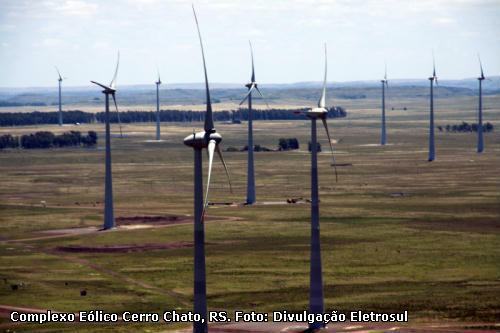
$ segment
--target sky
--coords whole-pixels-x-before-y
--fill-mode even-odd
[[[113,75],[117,51],[122,54],[117,84],[154,84],[158,67],[164,84],[203,82],[201,57],[191,5],[196,8],[205,46],[209,80],[218,83],[246,83],[250,77],[250,59],[248,41],[253,43],[257,78],[259,83],[288,83],[323,80],[323,43],[328,45],[329,81],[375,80],[382,78],[386,62],[389,78],[427,78],[432,72],[432,50],[435,55],[438,76],[442,79],[455,79],[478,77],[477,52],[481,54],[486,75],[500,75],[500,0],[220,0],[115,0],[111,1],[85,0],[0,0],[0,87],[47,87],[57,85],[56,64],[67,79],[64,84],[70,86],[90,86],[90,80],[108,83]]]

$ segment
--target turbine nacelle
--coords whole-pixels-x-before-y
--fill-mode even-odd
[[[250,82],[246,84],[245,87],[248,87],[246,88],[251,89],[253,85],[256,89],[257,87],[257,83],[255,82]]]
[[[114,94],[116,92],[116,88],[113,88],[97,82],[95,81],[91,81],[91,83],[95,84],[103,88],[103,93],[108,94]]]
[[[209,142],[214,140],[217,145],[222,141],[222,136],[214,130],[213,132],[205,132],[205,131],[194,133],[188,136],[184,140],[185,145],[193,148],[198,149],[208,148]]]
[[[325,108],[320,107],[316,107],[311,109],[306,112],[305,111],[305,115],[309,118],[314,119],[325,119],[328,113],[328,110]]]

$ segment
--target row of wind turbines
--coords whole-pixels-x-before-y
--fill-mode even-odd
[[[195,10],[193,5],[193,12],[200,44],[204,73],[206,97],[206,107],[203,131],[190,134],[184,140],[185,145],[192,148],[194,153],[194,311],[205,320],[193,323],[193,333],[208,333],[205,252],[205,242],[204,219],[208,204],[212,168],[215,152],[219,157],[225,170],[231,191],[231,183],[227,166],[223,157],[221,148],[222,136],[216,130],[214,124],[208,77],[204,52],[203,42]],[[324,312],[324,305],[320,235],[317,151],[317,120],[321,120],[326,132],[333,160],[332,166],[336,168],[334,152],[327,123],[326,93],[327,79],[327,49],[325,43],[325,63],[323,85],[321,95],[317,105],[304,113],[311,122],[311,215],[309,313],[320,314]],[[112,229],[115,225],[113,203],[110,121],[110,95],[113,101],[117,114],[119,113],[115,95],[117,90],[116,82],[119,66],[120,53],[117,62],[113,77],[109,85],[91,81],[103,89],[102,92],[105,96],[105,194],[104,229]],[[250,44],[252,67],[251,81],[245,85],[249,90],[239,105],[247,101],[249,113],[248,120],[248,136],[247,193],[246,204],[256,203],[253,147],[252,96],[255,91],[263,98],[256,81],[252,45]],[[436,69],[433,60],[433,72],[430,80],[430,102],[429,161],[433,161],[435,157],[434,134],[434,86],[437,82]],[[484,148],[482,125],[482,82],[485,78],[483,72],[482,65],[479,58],[481,74],[479,78],[478,153],[482,152]],[[381,145],[387,144],[385,107],[386,91],[388,87],[387,69],[382,82]],[[159,74],[156,83],[156,140],[161,139],[160,120],[159,88],[162,83]],[[202,152],[206,148],[208,155],[208,168],[205,194],[203,187],[203,167]],[[61,86],[63,80],[58,69],[59,79],[59,125],[62,125]],[[324,322],[309,323],[310,332],[323,327]],[[120,136],[122,136],[120,120]],[[335,168],[335,175],[337,180],[337,173]]]
[[[253,140],[253,119],[252,94],[255,90],[259,94],[269,108],[268,104],[265,100],[256,82],[252,45],[250,44],[250,49],[252,69],[251,79],[249,83],[245,85],[249,90],[244,99],[239,103],[240,107],[245,101],[248,101],[248,147],[254,147]],[[435,155],[434,96],[434,85],[438,86],[438,79],[436,73],[435,61],[433,56],[433,69],[432,76],[429,77],[430,85],[430,102],[429,125],[429,138],[428,161],[435,161]],[[482,82],[485,78],[481,60],[478,54],[480,70],[480,75],[478,78],[479,88],[478,92],[479,96],[478,115],[477,144],[477,152],[481,154],[484,150],[482,103]],[[247,182],[247,191],[246,204],[252,204],[256,202],[254,167],[254,150],[249,148],[248,153],[247,173],[248,177]],[[387,67],[386,65],[384,77],[381,81],[381,96],[382,96],[380,145],[387,145],[386,114],[386,91],[388,90]],[[156,87],[156,133],[155,137],[157,141],[161,141],[160,102],[160,86],[162,83],[159,71],[158,72],[158,78],[155,83]],[[58,77],[58,89],[59,103],[58,118],[59,126],[63,126],[62,101],[61,86],[64,79],[61,75],[59,70],[56,66]],[[119,113],[118,111],[117,114],[120,132],[120,137],[123,137],[122,128]],[[114,78],[111,84],[115,84],[119,61],[119,54]],[[118,110],[115,98],[113,92],[113,99],[117,112]],[[331,142],[329,141],[331,149]]]
[[[193,333],[208,333],[205,251],[205,239],[204,220],[209,201],[209,193],[214,154],[217,153],[225,169],[231,191],[231,183],[228,170],[220,148],[222,137],[216,130],[214,124],[208,77],[204,52],[203,42],[195,10],[193,5],[193,11],[199,39],[203,64],[206,95],[206,107],[203,131],[190,134],[184,140],[185,145],[192,148],[194,153],[194,312],[200,315],[203,320],[193,322]],[[325,44],[325,69],[322,93],[317,107],[311,109],[304,114],[311,120],[311,140],[312,144],[311,165],[311,249],[310,272],[310,298],[309,313],[322,314],[324,309],[321,257],[319,214],[318,170],[317,161],[317,130],[316,123],[319,118],[324,125],[333,157],[333,148],[327,124],[326,93],[327,71],[327,50]],[[102,92],[105,96],[105,195],[104,230],[112,229],[115,225],[113,203],[110,121],[110,95],[118,113],[118,108],[115,95],[117,90],[116,81],[119,65],[119,52],[117,62],[113,77],[109,86],[95,81],[90,81],[102,88]],[[252,49],[251,48],[252,66],[251,82],[246,85],[248,92],[239,105],[247,101],[249,108],[248,136],[249,146],[253,147],[252,110],[252,94],[256,91],[263,97],[256,83]],[[248,169],[247,204],[255,204],[255,184],[253,154],[253,149],[249,148],[248,153]],[[202,152],[206,148],[208,155],[208,168],[205,195],[203,189],[203,169]],[[156,139],[160,140],[159,103],[159,87],[161,80],[158,74],[157,89],[157,114]],[[313,330],[324,327],[324,323],[319,322],[309,324],[309,329]]]
[[[438,78],[436,74],[435,60],[433,55],[433,70],[432,74],[428,79],[430,83],[430,91],[429,136],[428,161],[431,162],[435,160],[435,141],[434,110],[434,86],[438,87]],[[480,56],[478,54],[478,58],[480,69],[480,75],[477,79],[479,84],[478,95],[478,111],[477,148],[477,152],[481,154],[484,150],[482,103],[482,83],[485,79],[483,68]],[[387,68],[386,66],[384,78],[381,80],[382,96],[381,130],[380,144],[383,146],[387,144],[386,133],[386,109],[385,105],[386,95],[386,89],[388,89]]]

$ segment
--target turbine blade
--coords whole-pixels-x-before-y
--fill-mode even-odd
[[[206,95],[206,100],[207,108],[205,117],[204,128],[205,132],[211,132],[214,128],[213,118],[212,113],[212,107],[211,103],[207,72],[203,44],[200,30],[198,21],[195,10],[194,5],[192,6],[193,12],[196,24],[200,43],[203,62],[204,72],[205,77]]]
[[[252,67],[252,71],[251,82],[254,83],[255,81],[255,75],[254,64],[253,51],[251,42],[249,41],[251,56]]]
[[[318,107],[321,108],[326,108],[326,89],[327,71],[327,47],[325,42],[325,67],[324,78],[322,94],[320,99],[318,102]]]
[[[327,124],[326,115],[322,119],[323,125],[324,125],[328,140],[332,156],[333,160],[333,164],[335,172],[336,182],[338,182],[338,175],[336,165],[334,152],[332,143]]]
[[[114,93],[110,94],[112,95],[113,100],[117,114],[117,117],[119,125],[120,134],[120,138],[123,138],[122,129],[121,121],[120,118],[120,114],[118,109],[116,100],[115,95]]]
[[[64,80],[63,79],[57,66],[54,66],[58,74],[59,78],[60,81]]]
[[[158,81],[157,81],[160,85],[161,83],[161,81],[159,69],[157,66]]]
[[[255,87],[257,91],[265,103],[268,109],[270,109],[270,107],[267,101],[262,94],[258,87],[257,86]]]
[[[385,63],[385,70],[384,79],[387,83],[387,63]]]
[[[239,104],[240,106],[245,102],[252,92],[256,87],[253,83],[252,83],[251,87],[248,92],[243,99]]]
[[[210,140],[207,147],[209,162],[208,169],[207,182],[205,198],[204,205],[204,210],[208,205],[208,197],[210,184],[212,168],[214,152],[217,145],[215,140]]]
[[[231,181],[229,172],[227,166],[223,157],[222,152],[219,145],[216,146],[216,151],[224,167],[230,189],[230,192],[233,193]]]
[[[434,51],[432,51],[433,65],[433,77],[436,77],[435,60]]]
[[[111,90],[113,89],[103,84],[99,83],[95,81],[90,81],[90,82],[99,86],[105,89],[106,90]]]
[[[481,76],[482,79],[486,78],[484,76],[484,74],[482,64],[481,59],[479,54],[478,53],[478,58],[480,66]]]
[[[117,75],[118,73],[120,58],[120,53],[118,50],[117,58],[117,62],[114,75],[112,80],[110,84],[110,87],[113,89],[115,89]]]

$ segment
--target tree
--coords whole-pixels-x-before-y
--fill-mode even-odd
[[[13,148],[18,148],[19,146],[19,138],[17,137],[13,137],[13,136],[9,134],[5,134],[5,135],[0,136],[0,149]]]
[[[317,152],[321,152],[322,151],[321,146],[321,145],[318,141],[317,144]],[[312,144],[309,140],[308,145],[308,151],[311,152],[312,150]]]
[[[77,146],[85,145],[86,146],[93,146],[97,144],[97,133],[93,131],[89,131],[87,135],[82,136],[79,131],[72,131],[63,133],[59,135],[55,135],[51,132],[42,131],[31,134],[23,135],[19,138],[8,134],[0,136],[0,149],[21,147],[27,149],[40,149],[56,147]]]
[[[295,138],[280,138],[279,141],[278,146],[279,144],[279,150],[292,150],[299,149],[299,143],[297,139]]]
[[[282,150],[287,150],[289,149],[288,144],[288,140],[284,138],[280,138],[279,141],[278,145],[279,147],[280,152]]]

